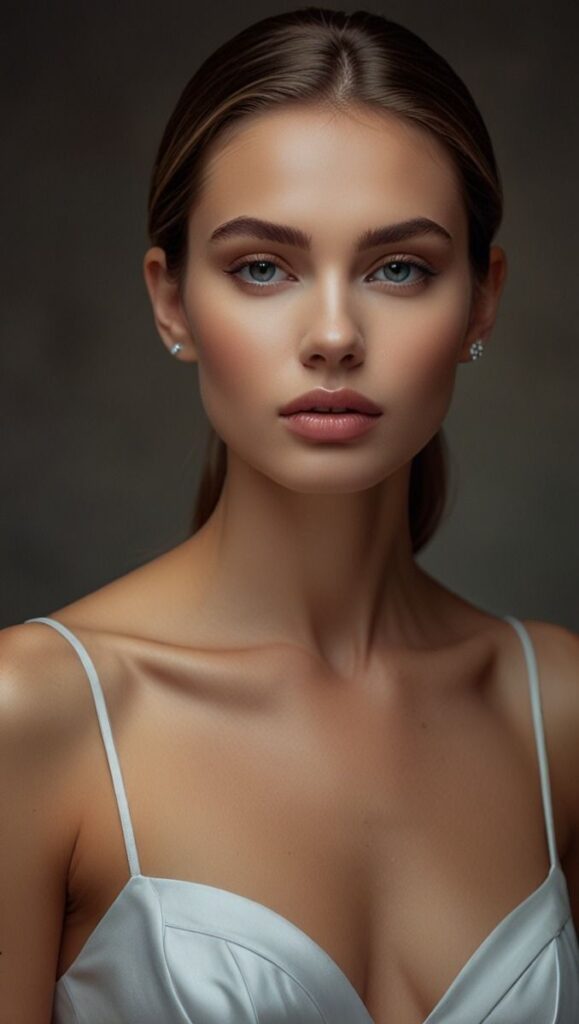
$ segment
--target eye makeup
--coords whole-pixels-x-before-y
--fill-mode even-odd
[[[397,292],[426,284],[428,279],[438,276],[438,272],[433,270],[423,261],[403,255],[393,255],[381,263],[367,276],[373,277],[380,271],[394,267],[417,271],[421,276],[416,280],[398,282],[391,280],[385,280],[377,281],[378,285],[390,292]],[[254,266],[268,266],[284,270],[283,266],[280,261],[266,254],[253,254],[236,260],[225,272],[229,275],[236,276],[241,286],[253,291],[269,291],[276,290],[282,282],[258,281],[250,281],[239,276],[241,271]],[[296,279],[290,274],[290,278]]]

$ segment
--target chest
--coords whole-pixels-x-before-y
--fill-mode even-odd
[[[241,709],[226,703],[175,706],[163,691],[151,690],[137,713],[117,728],[117,742],[143,874],[194,881],[242,895],[277,912],[326,952],[358,993],[377,1024],[393,1019],[402,1024],[421,1024],[481,942],[503,918],[543,881],[549,870],[538,775],[533,749],[491,703],[476,699],[391,702],[321,699],[319,692],[297,703]],[[72,876],[73,903],[63,934],[59,972],[65,971],[127,880],[126,856],[103,749],[95,741],[92,762],[94,800],[81,829]]]

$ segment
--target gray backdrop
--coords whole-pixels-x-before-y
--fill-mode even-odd
[[[251,1],[242,4],[98,2],[2,4],[3,141],[2,338],[1,378],[2,460],[0,507],[1,626],[48,613],[173,547],[186,536],[205,443],[207,421],[197,397],[196,367],[172,360],[157,335],[142,274],[146,237],[146,197],[151,167],[161,133],[179,93],[199,62],[228,36],[261,17],[299,5]],[[448,59],[471,90],[489,127],[504,181],[507,213],[497,241],[506,248],[511,268],[497,324],[483,359],[460,367],[446,431],[452,451],[451,514],[418,561],[450,587],[491,612],[555,621],[579,632],[579,474],[577,186],[578,182],[577,85],[578,4],[564,3],[445,0],[334,5],[350,11],[362,6],[408,25]]]

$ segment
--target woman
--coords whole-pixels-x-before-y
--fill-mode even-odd
[[[163,135],[152,176],[144,276],[160,338],[180,361],[197,363],[201,398],[214,432],[190,538],[159,558],[56,612],[2,631],[2,768],[6,821],[2,870],[4,1009],[11,1024],[55,1024],[171,1021],[364,1024],[572,1023],[579,1015],[579,753],[579,636],[553,624],[496,618],[447,589],[413,560],[439,524],[445,501],[444,422],[459,365],[479,358],[489,342],[506,273],[506,253],[491,242],[502,218],[501,188],[490,139],[468,90],[444,60],[410,31],[377,15],[304,8],[253,24],[211,55],[186,85]]]

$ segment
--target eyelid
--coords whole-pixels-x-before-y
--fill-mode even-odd
[[[393,291],[402,291],[431,278],[438,276],[439,271],[434,271],[425,261],[418,257],[414,257],[407,254],[398,254],[394,253],[380,258],[371,270],[366,273],[371,276],[377,271],[391,263],[401,263],[416,267],[424,274],[423,278],[419,281],[412,282],[408,284],[403,283],[398,285],[394,282],[382,281],[376,282],[385,287],[391,284]],[[268,262],[290,274],[292,273],[284,267],[284,261],[278,257],[263,253],[256,253],[237,258],[225,272],[232,275],[250,265],[260,262]],[[242,283],[251,289],[264,290],[274,290],[281,281],[273,284],[266,282],[260,283],[243,281]]]
[[[242,266],[255,262],[270,262],[276,265],[283,266],[284,262],[280,257],[269,254],[261,253],[256,253],[241,257],[234,261],[228,269],[233,270],[238,269]],[[375,264],[374,269],[378,269],[388,263],[393,262],[411,262],[416,264],[427,271],[430,269],[429,264],[420,258],[400,253],[393,253],[379,259]]]
[[[268,254],[257,253],[255,254],[249,254],[234,261],[228,269],[228,273],[252,263],[261,262],[266,262],[274,264],[278,266],[284,266],[284,261],[279,258],[279,257]]]
[[[435,275],[436,273],[427,262],[420,258],[412,256],[408,254],[394,253],[380,259],[369,273],[372,274],[377,270],[391,263],[403,263],[417,266],[427,274]]]

